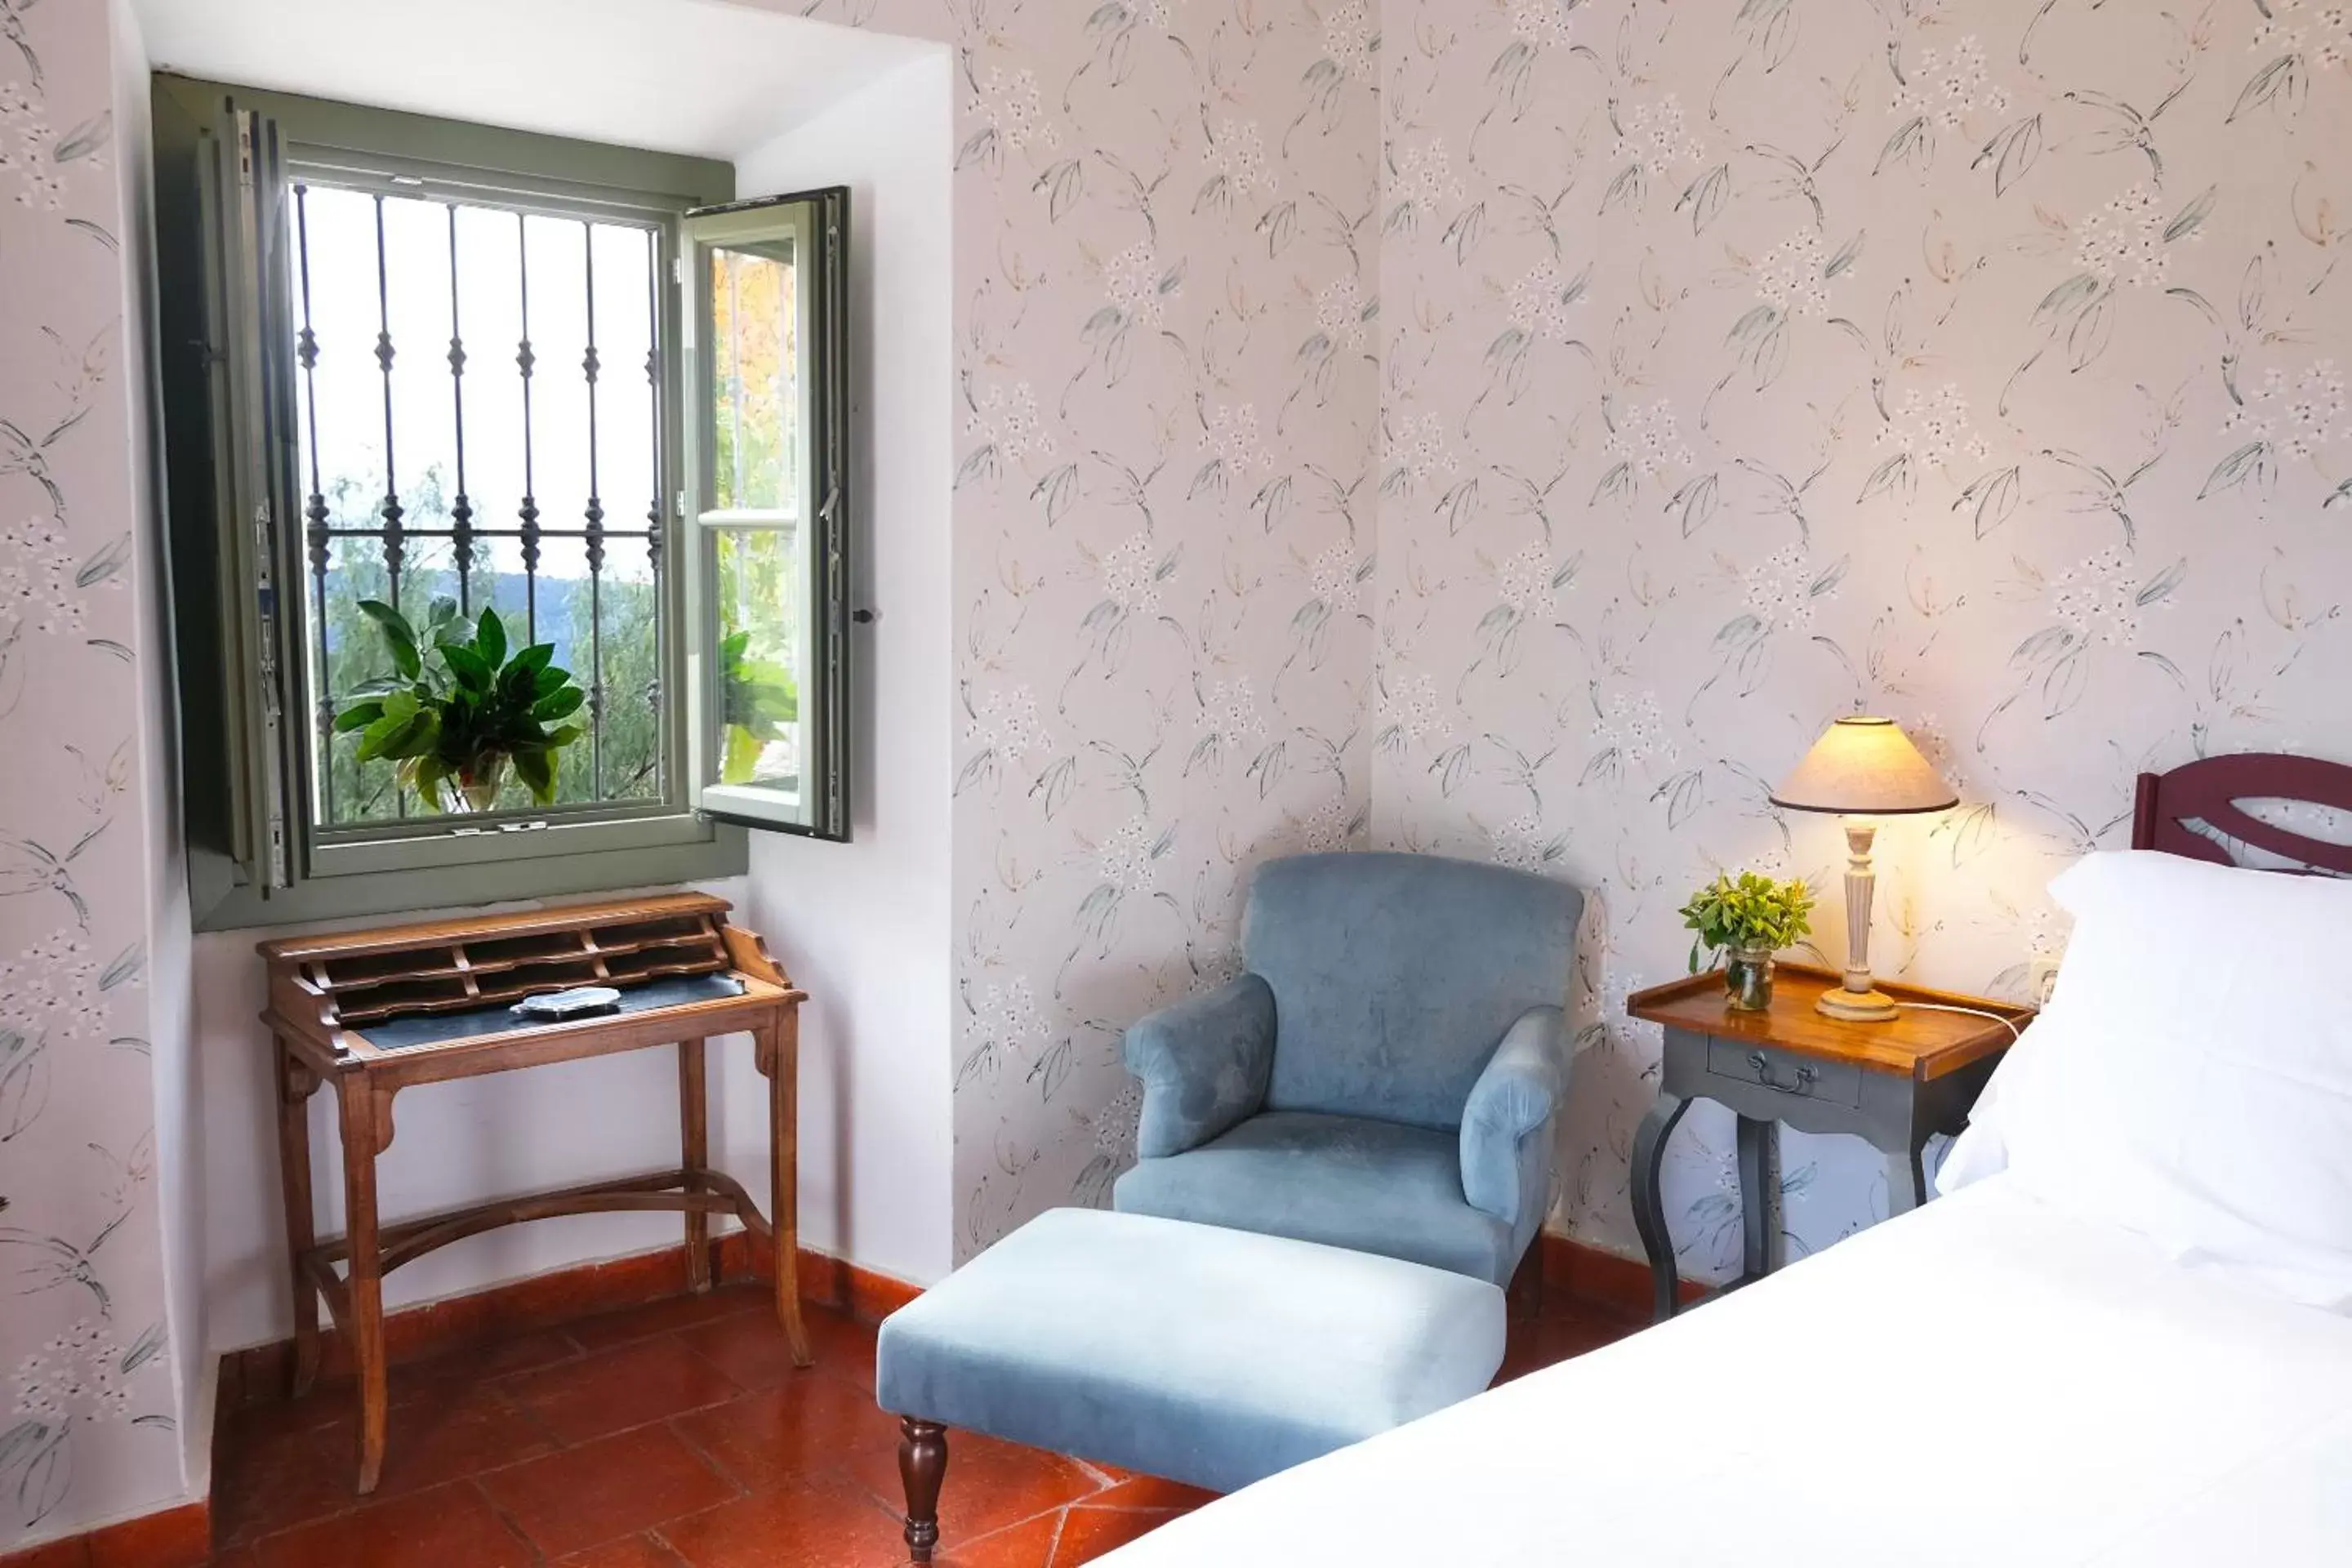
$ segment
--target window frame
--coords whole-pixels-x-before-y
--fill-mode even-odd
[[[226,100],[277,122],[287,195],[298,181],[572,217],[645,224],[656,231],[655,279],[662,351],[659,593],[668,647],[662,653],[664,798],[339,826],[315,820],[317,752],[310,721],[310,583],[299,502],[308,496],[290,468],[278,479],[271,553],[279,593],[274,616],[249,609],[227,583],[215,598],[236,617],[273,623],[285,718],[274,763],[265,739],[240,765],[230,741],[184,722],[182,768],[189,775],[246,773],[247,784],[206,779],[194,795],[235,805],[266,766],[282,767],[285,887],[270,887],[266,847],[190,828],[190,889],[197,929],[223,929],[740,875],[749,862],[744,832],[695,809],[688,764],[688,652],[696,638],[683,570],[687,534],[677,503],[684,479],[686,378],[677,291],[663,285],[679,253],[685,213],[733,195],[733,171],[726,164],[462,123],[159,73],[153,79],[159,187],[179,168],[199,163]],[[224,526],[225,474],[182,486],[167,469],[174,563],[236,531]],[[206,430],[215,468],[235,457],[215,426],[210,398],[191,421],[186,377],[175,400],[167,353],[164,417],[169,470],[182,467],[193,425]],[[260,679],[258,664],[232,631],[210,665],[239,704],[238,682]],[[205,659],[186,668],[190,640],[181,637],[181,686],[207,678]],[[215,340],[215,300],[205,299],[196,354]],[[300,454],[299,426],[271,459],[291,466]],[[165,344],[171,344],[173,284],[164,267]],[[173,596],[175,632],[196,608]],[[200,222],[194,244],[211,247],[210,228]]]
[[[680,490],[682,562],[688,603],[684,624],[708,632],[688,651],[687,725],[690,797],[698,809],[717,820],[833,842],[850,840],[847,584],[851,472],[846,449],[851,412],[847,300],[850,191],[835,186],[734,202],[687,213],[681,225],[679,278],[685,481]],[[803,354],[797,382],[806,457],[791,509],[719,509],[711,455],[716,449],[715,351],[703,329],[716,314],[704,249],[766,237],[787,226],[778,216],[788,212],[794,247],[796,335]],[[802,658],[805,752],[795,811],[786,811],[776,790],[718,782],[720,670],[709,654],[720,629],[715,606],[718,536],[764,532],[792,534],[808,563],[808,648]]]

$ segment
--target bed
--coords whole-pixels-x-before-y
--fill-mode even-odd
[[[2243,1279],[2183,1262],[2180,1248],[2043,1201],[2020,1168],[1985,1177],[1746,1289],[1635,1336],[1248,1488],[1101,1560],[1113,1568],[1249,1565],[1720,1564],[2095,1564],[2119,1568],[2252,1563],[2279,1568],[2352,1564],[2352,1315],[2248,1287]],[[2300,759],[2231,757],[2142,780],[2133,845],[2227,865],[2249,845],[2279,862],[2352,874],[2352,849],[2282,827],[2278,812],[2242,810],[2240,801],[2284,798],[2352,809],[2352,769]]]

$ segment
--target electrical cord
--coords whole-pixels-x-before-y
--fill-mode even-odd
[[[1923,1010],[1972,1016],[1990,1019],[2001,1024],[2011,1031],[2013,1042],[2021,1039],[2021,1032],[2013,1020],[2002,1015],[1983,1009],[1950,1005],[1907,1002],[1899,1002],[1898,1007],[1910,1010]]]

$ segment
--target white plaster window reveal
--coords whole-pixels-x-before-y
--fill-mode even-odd
[[[1596,718],[1591,730],[1591,740],[1599,751],[1615,751],[1621,760],[1630,766],[1656,763],[1671,764],[1679,759],[1679,746],[1668,728],[1656,693],[1646,689],[1636,696],[1616,695]]]
[[[1161,288],[1162,274],[1154,247],[1148,241],[1130,247],[1113,258],[1105,269],[1108,300],[1137,324],[1157,328],[1163,323],[1165,300],[1181,292],[1181,282]]]
[[[1265,736],[1268,728],[1259,711],[1249,677],[1239,676],[1229,681],[1213,682],[1203,695],[1200,728],[1204,734],[1214,734],[1223,746],[1238,747],[1251,740]]]
[[[1817,594],[1811,567],[1802,546],[1791,544],[1777,552],[1744,574],[1745,600],[1748,611],[1773,629],[1804,629],[1811,626],[1818,600],[1836,594],[1834,583]]]
[[[1422,145],[1406,147],[1393,155],[1392,190],[1396,200],[1414,207],[1423,218],[1434,218],[1444,204],[1461,200],[1465,191],[1461,182],[1451,173],[1448,156],[1442,139],[1434,138]]]
[[[1162,601],[1161,585],[1150,536],[1139,531],[1106,553],[1101,559],[1103,591],[1107,598],[1130,613],[1157,612]]]
[[[2352,441],[2352,404],[2347,404],[2347,381],[2331,358],[2315,361],[2295,377],[2276,367],[2268,370],[2260,383],[2244,388],[2242,402],[2231,409],[2222,425],[2223,433],[2271,442],[2278,452],[2290,458],[2304,458],[2338,441]]]
[[[1272,466],[1272,458],[1260,443],[1258,424],[1254,403],[1235,405],[1217,405],[1209,411],[1207,425],[1199,443],[1200,449],[1241,474]]]
[[[1148,820],[1139,815],[1113,832],[1097,851],[1097,870],[1105,882],[1128,892],[1150,892],[1156,884],[1157,860],[1154,852],[1156,837]]]
[[[1608,433],[1604,441],[1604,455],[1633,465],[1643,478],[1652,478],[1669,466],[1685,470],[1696,465],[1693,449],[1680,438],[1678,419],[1670,399],[1663,396],[1652,405],[1633,403],[1608,406]]]
[[[1573,41],[1573,22],[1568,0],[1511,0],[1511,31],[1514,38],[1537,49],[1566,47]]]
[[[966,727],[966,742],[993,749],[1014,762],[1051,755],[1055,747],[1055,738],[1042,718],[1034,689],[1025,684],[987,693]]]
[[[1504,561],[1497,569],[1497,590],[1503,602],[1524,616],[1547,618],[1557,612],[1557,594],[1551,582],[1557,571],[1547,545],[1534,542]]]
[[[1328,548],[1316,557],[1310,567],[1310,592],[1334,612],[1353,612],[1360,608],[1362,587],[1358,574],[1362,564],[1352,546],[1343,543]]]
[[[1654,101],[1621,109],[1617,120],[1618,136],[1613,148],[1613,162],[1619,164],[1640,164],[1654,177],[1665,180],[1679,169],[1703,164],[1706,156],[1706,143],[1687,132],[1685,113],[1677,97],[1670,93]]]
[[[1318,329],[1346,349],[1360,351],[1368,345],[1368,330],[1364,318],[1364,297],[1359,280],[1352,274],[1341,276],[1319,290],[1315,298]]]
[[[1055,439],[1044,425],[1031,384],[1025,381],[989,387],[966,420],[966,434],[995,446],[1003,458],[1011,462],[1030,455],[1051,456],[1055,452]]]
[[[1278,188],[1278,180],[1267,160],[1260,130],[1256,121],[1222,121],[1204,155],[1204,164],[1213,175],[1222,175],[1228,181],[1235,196],[1245,199],[1255,194],[1273,195]]]
[[[1571,336],[1572,312],[1583,302],[1580,291],[1573,300],[1569,295],[1570,280],[1564,276],[1556,258],[1543,258],[1511,287],[1508,308],[1512,323],[1525,332],[1563,342]]]
[[[1059,128],[1045,116],[1035,72],[1026,68],[1009,74],[1001,68],[992,68],[981,88],[973,109],[995,132],[1006,150],[1020,152],[1034,142],[1049,149],[1059,146]]]
[[[2075,259],[2081,269],[2112,284],[2126,282],[2137,288],[2161,289],[2169,282],[2170,244],[2164,236],[2170,218],[2161,193],[2145,182],[2133,184],[2084,221]],[[2201,237],[2201,226],[2187,235],[2192,242]]]
[[[1373,80],[1376,76],[1378,62],[1375,42],[1378,32],[1362,0],[1349,0],[1324,18],[1324,47],[1327,56],[1349,76],[1360,80]]]
[[[1931,396],[1915,388],[1907,391],[1890,412],[1890,419],[1874,435],[1874,447],[1892,447],[1940,468],[1960,452],[1979,462],[1990,455],[1990,443],[1972,426],[1967,398],[1956,384],[1948,384]]]
[[[1406,474],[1416,485],[1440,474],[1453,474],[1458,470],[1458,459],[1450,449],[1438,414],[1432,412],[1417,416],[1404,416],[1384,425],[1381,460],[1385,468]]]
[[[2051,608],[2061,623],[2083,640],[2130,648],[2139,641],[2142,611],[2152,606],[2141,604],[2139,574],[2130,556],[2121,547],[2109,547],[2062,571],[2051,584]]]

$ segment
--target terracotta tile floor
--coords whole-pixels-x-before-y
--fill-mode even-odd
[[[220,1568],[892,1568],[903,1563],[893,1420],[872,1404],[873,1327],[833,1312],[812,1312],[817,1367],[795,1373],[757,1286],[602,1315],[393,1372],[390,1449],[380,1491],[363,1502],[350,1492],[352,1416],[348,1386],[236,1413],[222,1437],[215,1503]],[[1087,1562],[1210,1500],[1203,1491],[956,1433],[942,1505],[941,1568],[1066,1568]],[[1553,1301],[1551,1313],[1514,1320],[1507,1378],[1618,1339],[1634,1326],[1598,1309]]]

